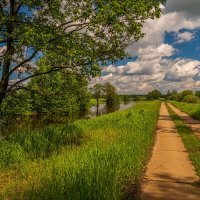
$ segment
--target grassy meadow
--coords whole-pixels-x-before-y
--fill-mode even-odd
[[[103,116],[88,120],[80,120],[68,125],[57,125],[51,126],[41,129],[21,132],[11,135],[0,142],[0,199],[4,199],[53,200],[57,199],[82,200],[119,200],[131,196],[133,200],[138,191],[146,162],[150,154],[150,150],[154,140],[154,134],[158,117],[160,103],[156,101],[153,102],[139,102],[134,108],[117,112]]]
[[[178,108],[183,111],[190,115],[194,118],[200,120],[200,103],[195,104],[193,103],[187,103],[174,101],[170,101],[170,103],[171,103]]]
[[[185,147],[186,148],[190,158],[195,168],[195,170],[198,176],[200,177],[200,152],[199,154],[200,146],[200,141],[198,137],[194,134],[190,127],[188,127],[178,115],[168,106],[167,107],[168,109],[171,117],[172,119],[175,123],[177,129],[181,137]],[[200,182],[198,184],[200,187]]]

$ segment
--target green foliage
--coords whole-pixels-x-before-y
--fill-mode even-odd
[[[108,84],[107,82],[104,86],[104,95],[106,102],[106,106],[108,110],[108,111],[112,111],[117,109],[119,107],[120,103],[120,98],[116,91],[116,88],[108,82]]]
[[[91,89],[92,93],[94,97],[94,98],[99,99],[101,96],[102,98],[103,92],[103,85],[102,85],[98,83],[94,85]]]
[[[148,101],[149,100],[153,100],[161,98],[162,96],[161,92],[157,90],[152,90],[154,91],[149,92],[147,96]]]
[[[84,112],[88,110],[89,99],[90,97],[89,93],[87,89],[87,80],[83,77],[79,75],[64,70],[60,72],[56,72],[39,76],[32,79],[28,85],[30,89],[36,91],[32,95],[32,102],[34,111],[41,113],[61,114],[72,115],[76,114],[80,112]],[[40,62],[39,70],[44,71],[48,68],[51,66],[45,66],[43,62]]]
[[[12,87],[16,86],[20,83],[32,77],[32,75],[37,76],[41,75],[40,70],[33,70],[30,60],[34,58],[36,60],[44,56],[46,64],[52,67],[46,72],[66,69],[78,72],[83,75],[90,75],[95,76],[100,74],[99,62],[104,63],[113,62],[128,56],[125,50],[127,46],[143,37],[142,27],[146,19],[159,17],[161,12],[160,4],[164,0],[123,0],[123,3],[119,0],[106,1],[102,0],[93,1],[89,0],[78,1],[74,0],[70,1],[56,0],[47,1],[41,0],[7,1],[4,0],[0,2],[0,41],[4,46],[8,48],[5,55],[1,58],[7,60],[4,63],[2,80],[0,83],[0,103],[8,87],[4,80],[8,81],[9,77],[18,69],[20,81],[14,84]],[[27,48],[29,51],[29,55],[32,53],[31,57],[25,57]],[[22,76],[25,73],[31,76]],[[13,63],[15,67],[13,71]]]
[[[103,95],[103,85],[98,83],[96,84],[91,88],[90,89],[93,95],[93,96],[96,100],[96,104],[97,108],[99,105],[99,100]]]
[[[1,115],[7,116],[12,115],[10,116],[19,115],[30,115],[32,112],[32,103],[30,93],[29,93],[24,90],[19,90],[21,91],[15,91],[11,93],[8,93],[2,104],[0,108],[1,110]]]
[[[129,103],[132,99],[131,97],[133,96],[130,95],[120,95],[121,98],[124,103],[125,104]]]
[[[196,91],[195,93],[195,97],[196,96],[200,98],[200,91]]]
[[[181,100],[184,102],[189,103],[198,103],[199,102],[199,98],[197,96],[193,95],[188,95],[184,96],[185,97]]]
[[[189,95],[193,95],[193,92],[190,90],[185,90],[183,91],[179,94],[178,101],[183,101],[184,97],[188,96]]]
[[[193,92],[190,90],[183,90],[183,91],[179,93],[171,91],[173,92],[169,95],[167,97],[168,100],[183,101],[184,97],[189,96],[187,95],[194,96]]]
[[[47,74],[32,78],[30,82],[26,85],[26,90],[22,90],[13,92],[9,95],[9,93],[1,106],[1,111],[2,115],[12,116],[15,115],[29,115],[33,113],[53,114],[62,115],[75,116],[79,114],[84,113],[89,109],[89,103],[90,95],[87,88],[88,81],[82,76],[67,72],[63,71],[62,72],[58,72]],[[47,68],[43,66],[39,69]]]

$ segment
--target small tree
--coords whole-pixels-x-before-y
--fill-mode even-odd
[[[124,103],[124,104],[128,104],[130,102],[131,96],[129,95],[122,95],[122,99]]]
[[[154,91],[149,92],[147,96],[147,99],[152,100],[161,98],[162,96],[161,92],[157,90],[152,90]]]
[[[103,93],[103,85],[102,85],[98,83],[94,85],[91,89],[93,95],[96,100],[97,113],[98,115],[99,107],[99,99],[102,97]]]
[[[200,98],[200,91],[196,91],[195,93],[195,97],[196,96]]]
[[[106,106],[108,110],[109,111],[113,111],[119,108],[120,103],[120,99],[119,96],[116,91],[116,88],[108,82],[108,84],[107,82],[104,86],[104,93],[106,101]]]

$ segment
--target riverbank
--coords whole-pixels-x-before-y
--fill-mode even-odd
[[[137,194],[138,186],[140,182],[145,163],[148,159],[149,151],[153,143],[154,133],[158,117],[159,106],[160,102],[140,102],[132,109],[117,112],[89,120],[80,120],[68,125],[53,126],[43,130],[23,133],[10,137],[6,140],[1,142],[1,151],[5,158],[1,158],[0,193],[2,198],[19,199],[66,199],[94,199],[101,200],[120,199],[130,193],[132,196]],[[7,149],[10,149],[9,155],[14,156],[7,160]]]

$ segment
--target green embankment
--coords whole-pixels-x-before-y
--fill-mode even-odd
[[[80,120],[70,125],[51,126],[41,130],[35,130],[16,134],[0,142],[0,198],[5,199],[13,199],[44,200],[48,199],[91,200],[119,200],[131,193],[132,196],[137,193],[145,165],[150,153],[150,149],[154,140],[154,133],[158,117],[160,104],[157,100],[153,102],[140,102],[133,108],[125,111],[121,111],[92,119],[88,120]]]
[[[190,115],[194,118],[200,120],[200,103],[195,104],[191,103],[178,102],[174,101],[170,101],[170,103],[171,103],[178,108],[183,111]]]
[[[181,137],[185,147],[187,150],[189,154],[190,159],[192,162],[195,168],[195,170],[198,176],[200,177],[200,141],[198,137],[194,134],[190,127],[188,127],[178,115],[167,105],[168,110],[172,119],[175,123],[177,129]],[[198,184],[200,187],[200,182]]]

